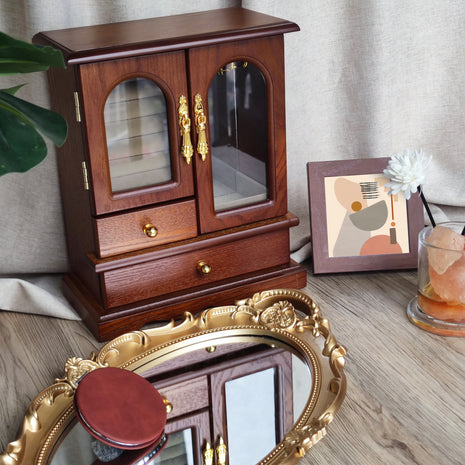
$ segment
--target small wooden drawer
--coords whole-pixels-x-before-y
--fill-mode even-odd
[[[197,235],[195,200],[190,200],[173,204],[139,210],[132,212],[96,219],[96,226],[99,254],[101,258],[142,249],[180,240],[191,238]]]
[[[201,376],[196,378],[188,380],[164,387],[160,387],[156,382],[154,385],[170,405],[171,411],[168,415],[168,420],[180,416],[187,414],[191,412],[205,408],[209,406],[209,396],[207,376]]]
[[[208,247],[200,242],[191,244],[190,250],[180,253],[175,246],[166,257],[134,265],[129,265],[124,267],[102,272],[102,278],[105,290],[106,302],[106,308],[111,308],[154,297],[199,286],[205,286],[214,282],[284,264],[289,262],[289,230],[285,229],[257,235]],[[206,264],[208,268],[201,270],[201,263]],[[263,245],[269,243],[269,248]]]

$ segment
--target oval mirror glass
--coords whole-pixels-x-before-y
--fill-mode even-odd
[[[234,342],[235,338],[230,336],[218,347],[202,348],[181,354],[156,366],[142,374],[155,386],[166,400],[168,407],[168,421],[166,429],[169,439],[163,451],[150,464],[168,464],[170,459],[181,465],[199,463],[206,451],[206,444],[214,441],[215,437],[221,437],[226,445],[229,465],[255,465],[279,444],[301,414],[312,388],[312,376],[309,368],[289,346],[273,347],[268,339],[263,337],[263,343]],[[63,438],[51,455],[50,465],[92,465],[97,457],[92,451],[93,438],[78,422],[73,421],[64,433]],[[209,423],[186,426],[186,420],[199,416],[200,412]],[[217,431],[211,432],[210,426],[213,422]]]

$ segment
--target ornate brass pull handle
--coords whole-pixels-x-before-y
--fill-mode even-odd
[[[216,450],[217,456],[217,461],[218,465],[226,465],[227,449],[226,445],[223,439],[220,435],[218,446],[217,444]]]
[[[209,442],[207,442],[203,451],[204,463],[204,465],[213,465],[213,461],[214,453],[213,449],[211,446]]]
[[[191,159],[193,155],[193,148],[191,140],[190,132],[191,128],[191,121],[189,115],[187,101],[186,97],[183,94],[179,99],[179,107],[178,112],[180,132],[182,137],[182,143],[181,152],[182,156],[186,159],[187,164],[190,164]]]
[[[207,275],[211,273],[212,269],[212,267],[206,263],[202,261],[197,264],[197,269],[201,275]]]
[[[144,232],[148,237],[153,238],[157,236],[158,232],[157,228],[154,225],[150,224],[146,224],[143,229]]]
[[[202,161],[206,161],[206,156],[208,153],[208,146],[206,136],[206,118],[203,105],[201,95],[196,93],[195,98],[195,103],[194,110],[196,130],[198,135],[197,152],[201,155]]]

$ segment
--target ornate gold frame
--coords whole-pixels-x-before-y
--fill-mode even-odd
[[[196,317],[186,312],[184,322],[177,324],[172,322],[166,326],[127,333],[106,344],[97,355],[90,359],[70,358],[65,365],[65,376],[43,391],[36,397],[27,410],[18,439],[8,445],[7,451],[0,456],[0,465],[46,465],[55,445],[66,428],[74,418],[73,397],[78,379],[87,372],[100,367],[115,366],[141,373],[171,358],[198,348],[215,346],[233,341],[267,340],[269,344],[291,347],[308,365],[312,371],[312,390],[302,414],[282,442],[263,459],[259,465],[294,465],[317,442],[326,434],[327,427],[342,404],[346,391],[346,380],[344,369],[346,349],[338,344],[330,329],[329,321],[322,317],[319,307],[305,294],[299,291],[287,289],[279,289],[259,293],[234,305],[207,309]]]

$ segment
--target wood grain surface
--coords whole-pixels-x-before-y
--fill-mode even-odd
[[[465,339],[439,336],[428,333],[411,324],[407,319],[405,309],[416,288],[416,271],[358,273],[314,276],[308,263],[308,283],[305,291],[320,305],[323,315],[328,318],[338,342],[347,347],[346,370],[348,381],[346,400],[328,429],[328,434],[301,460],[300,464],[339,465],[461,465],[465,463],[465,396],[462,386],[465,381]],[[87,358],[101,346],[82,323],[17,313],[0,312],[0,450],[5,450],[7,444],[15,439],[16,431],[31,400],[43,389],[64,373],[64,363],[68,357],[79,356]]]

